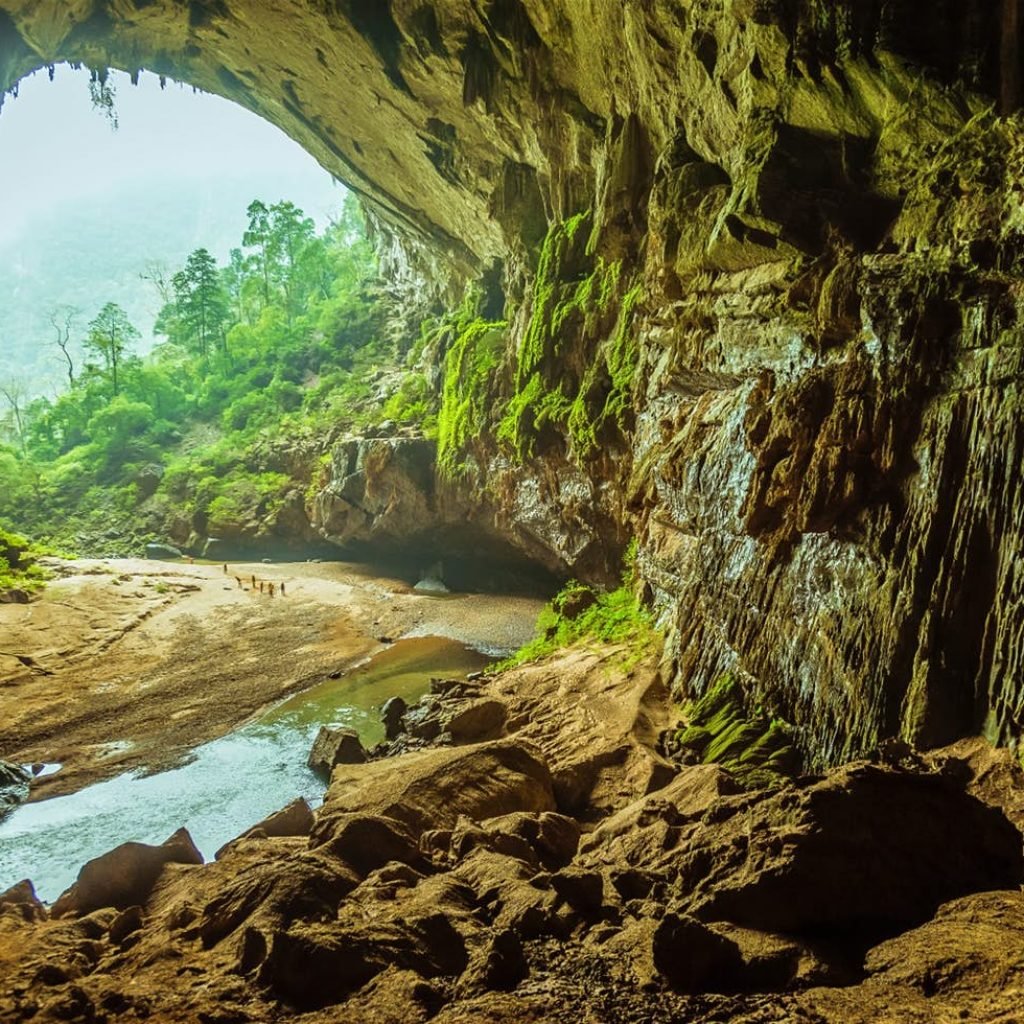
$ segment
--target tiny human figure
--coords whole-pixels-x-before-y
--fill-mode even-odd
[[[227,575],[228,570],[227,563],[223,564],[223,573]]]
[[[259,590],[261,594],[264,593],[264,582],[260,580],[259,586]]]
[[[268,585],[269,590],[269,594],[272,598],[275,594],[275,585],[272,581]]]
[[[280,593],[283,598],[285,595],[285,584],[283,580],[280,584]]]
[[[251,584],[253,589],[257,588],[256,587],[256,578],[254,574],[251,577]]]
[[[240,577],[236,576],[235,577],[236,583],[239,588],[243,588],[243,583]]]

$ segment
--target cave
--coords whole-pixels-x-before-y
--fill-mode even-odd
[[[718,700],[727,677],[743,710],[790,723],[801,770],[818,773],[898,749],[927,751],[978,736],[1015,751],[1024,727],[1024,501],[1022,387],[1021,25],[1017,0],[938,2],[925,14],[906,0],[671,0],[594,4],[565,0],[335,0],[176,2],[172,0],[0,0],[0,93],[55,62],[163,74],[233,100],[279,126],[362,197],[401,323],[459,303],[468,287],[483,292],[488,320],[502,325],[505,348],[462,442],[458,473],[427,482],[429,529],[402,554],[405,572],[432,529],[450,551],[463,524],[504,568],[523,558],[533,580],[613,584],[634,541],[636,577],[666,639],[658,677],[668,701]],[[362,939],[350,949],[321,922],[337,903],[318,863],[295,900],[315,906],[299,929],[278,918],[234,935],[243,974],[307,1011],[372,997],[380,950]],[[731,986],[749,928],[835,940],[837,924],[800,905],[772,917],[770,879],[736,911],[728,891],[665,914],[645,940],[677,991],[743,992]],[[542,1019],[536,1001],[457,1018],[431,979],[459,972],[392,934],[404,974],[393,983],[388,1020]],[[353,528],[331,525],[355,462],[320,497],[322,535],[354,552],[378,552],[398,515],[384,500]],[[781,988],[779,963],[804,956],[806,985],[863,982],[863,965],[832,975],[818,950],[781,945],[760,957],[761,993]],[[483,988],[513,990],[523,968],[519,936],[470,953]],[[871,943],[923,922],[954,891],[944,876],[928,891],[871,921]],[[198,929],[211,950],[227,920],[246,919],[245,894],[225,894]],[[809,998],[773,1019],[884,1019]],[[1000,855],[954,850],[981,878],[975,890],[1006,888]],[[397,851],[387,885],[405,886],[417,860],[401,827],[381,839]],[[652,879],[639,869],[619,876],[625,901],[652,899]],[[892,804],[942,811],[936,781]],[[688,943],[703,951],[699,977],[665,956]],[[965,1006],[972,997],[944,976],[919,984]],[[722,851],[699,848],[684,867],[696,879]],[[735,923],[729,938],[708,938],[709,920]],[[421,932],[455,942],[424,910]],[[849,784],[871,799],[874,767]],[[586,881],[557,881],[583,906]],[[589,767],[589,785],[615,760]]]

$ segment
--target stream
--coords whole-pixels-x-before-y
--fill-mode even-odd
[[[253,721],[220,738],[195,749],[190,761],[181,767],[151,775],[128,773],[70,794],[21,806],[0,823],[0,892],[24,878],[31,878],[41,899],[52,901],[74,881],[82,864],[127,840],[158,844],[180,827],[186,827],[207,861],[225,843],[297,797],[304,796],[314,807],[321,802],[326,784],[306,767],[307,754],[321,724],[357,729],[366,748],[385,738],[378,710],[389,697],[400,696],[410,703],[427,692],[432,676],[463,677],[488,665],[492,658],[458,642],[436,637],[418,637],[400,640],[340,678],[327,680],[278,704]]]

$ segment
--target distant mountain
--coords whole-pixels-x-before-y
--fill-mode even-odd
[[[45,214],[34,216],[13,240],[0,244],[0,376],[22,378],[34,393],[46,393],[63,377],[47,313],[62,303],[80,308],[77,336],[80,340],[87,324],[108,301],[120,304],[142,334],[141,352],[153,347],[152,328],[161,302],[155,287],[140,276],[154,263],[173,273],[193,249],[206,246],[223,263],[232,247],[239,246],[247,221],[245,209],[254,197],[271,203],[286,198],[302,204],[290,191],[287,177],[277,181],[265,174],[258,177],[219,178],[204,182],[147,179],[132,188],[91,202],[56,202]],[[305,196],[311,212],[340,207],[345,193],[324,175],[322,196]]]

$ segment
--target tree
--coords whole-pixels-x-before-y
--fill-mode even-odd
[[[23,450],[25,446],[26,432],[25,407],[28,400],[28,391],[23,381],[13,378],[0,385],[0,394],[5,400],[8,406],[10,419],[9,421],[11,430]]]
[[[256,249],[255,253],[251,258],[262,283],[263,307],[269,306],[271,299],[271,237],[270,214],[266,205],[261,200],[253,200],[247,209],[249,221],[248,227],[243,236],[243,246],[248,249]]]
[[[63,304],[50,309],[49,320],[55,331],[55,345],[59,349],[66,364],[69,386],[72,390],[75,386],[74,363],[69,350],[71,335],[75,321],[82,311],[76,307]]]
[[[107,303],[96,318],[88,324],[88,333],[84,343],[85,348],[99,356],[103,361],[105,369],[111,380],[114,396],[118,395],[120,391],[118,372],[125,355],[140,337],[138,330],[131,324],[125,311],[115,303]]]
[[[228,298],[221,284],[216,261],[206,248],[200,248],[191,253],[183,270],[174,275],[172,280],[175,294],[176,325],[180,343],[190,351],[205,359],[209,356],[211,347],[216,346],[223,351],[226,327],[228,319]]]
[[[303,275],[299,272],[304,269],[304,258],[316,235],[315,223],[290,201],[282,201],[270,207],[270,229],[269,250],[271,257],[271,272],[278,279],[284,296],[286,313],[290,324],[301,303],[301,299],[310,289],[304,287]]]

